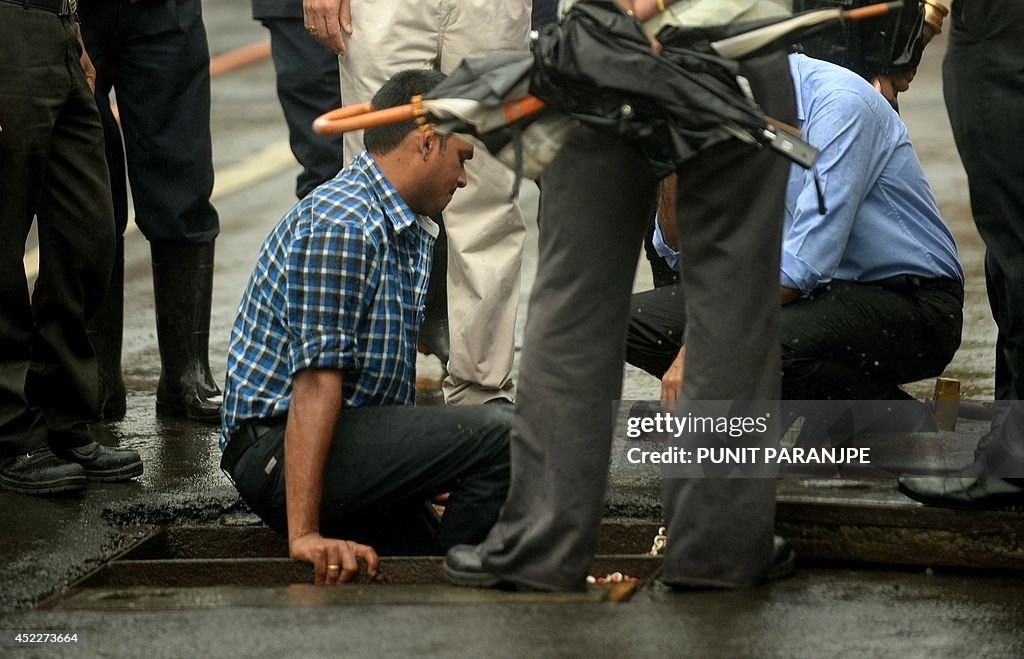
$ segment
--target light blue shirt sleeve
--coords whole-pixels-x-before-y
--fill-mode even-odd
[[[828,98],[818,105],[803,127],[805,138],[820,150],[813,170],[792,168],[787,193],[787,214],[784,233],[780,282],[785,287],[797,289],[806,294],[832,280],[842,260],[855,219],[866,194],[876,178],[879,167],[876,143],[881,133],[874,108],[856,91],[832,90]],[[820,212],[814,176],[816,170],[828,210],[823,216]]]
[[[957,258],[955,242],[942,220],[902,120],[875,89],[854,73],[832,64],[799,55],[789,56],[796,86],[798,124],[808,141],[820,150],[813,172],[792,166],[787,187],[780,278],[781,285],[806,294],[834,280],[872,282],[902,275],[963,280],[963,272]],[[814,173],[818,173],[827,213],[820,213]]]

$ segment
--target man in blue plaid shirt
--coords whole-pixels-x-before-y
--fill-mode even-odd
[[[292,208],[265,241],[239,308],[230,342],[221,438],[222,464],[244,499],[269,526],[288,536],[291,557],[313,564],[317,584],[349,581],[357,569],[357,556],[365,560],[371,573],[377,571],[376,549],[389,554],[432,554],[460,543],[481,541],[495,520],[508,486],[508,434],[511,416],[506,406],[415,408],[415,358],[437,226],[426,216],[438,216],[466,180],[463,163],[473,156],[473,146],[455,136],[441,136],[410,122],[366,130],[365,149],[351,164]],[[437,84],[445,76],[427,70],[399,72],[372,99],[376,109],[401,105]],[[443,519],[439,520],[430,505],[432,496],[451,492]]]

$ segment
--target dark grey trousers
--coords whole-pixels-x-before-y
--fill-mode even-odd
[[[481,547],[485,568],[509,580],[548,589],[580,590],[596,547],[607,479],[615,402],[620,396],[631,287],[646,223],[652,215],[657,182],[637,150],[620,140],[583,127],[575,132],[542,178],[539,267],[530,302],[512,438],[512,484],[500,520]],[[682,279],[688,302],[686,392],[696,400],[779,400],[780,392],[778,273],[784,195],[789,163],[775,154],[729,141],[698,155],[679,169],[678,228],[684,239]],[[670,533],[664,578],[678,584],[737,586],[756,583],[770,564],[774,521],[774,480],[666,479],[663,505]],[[767,113],[783,121],[794,122],[795,112],[791,80],[785,56],[777,54],[748,63],[744,71]]]
[[[998,329],[996,357],[996,398],[1003,401],[1024,400],[1024,160],[1021,156],[1021,143],[1024,127],[1024,52],[1019,46],[1024,36],[1024,4],[1011,0],[957,0],[952,4],[950,40],[943,71],[945,100],[957,145],[969,182],[972,211],[978,230],[986,244],[986,269],[989,300]],[[980,449],[992,473],[1018,477],[1024,476],[1024,411],[1020,403],[1002,406],[989,436]]]
[[[80,51],[72,20],[49,12],[0,3],[0,211],[0,458],[47,446],[49,432],[74,430],[98,417],[98,377],[96,357],[86,333],[86,320],[97,310],[108,285],[114,253],[114,224],[100,117],[80,65]],[[38,223],[40,273],[30,297],[23,261],[27,237],[35,217]]]

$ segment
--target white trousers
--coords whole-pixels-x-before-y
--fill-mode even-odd
[[[498,397],[512,398],[515,390],[511,378],[525,226],[518,204],[510,200],[515,178],[511,172],[479,147],[466,168],[469,186],[459,191],[443,214],[449,242],[448,299],[451,348],[444,394],[448,404],[479,404]],[[429,68],[448,73],[465,58],[500,51],[527,49],[532,0],[351,0],[353,34],[347,40],[347,54],[339,58],[343,102],[349,104],[367,102],[391,75],[406,68]],[[345,135],[345,155],[351,158],[363,149],[361,132]]]

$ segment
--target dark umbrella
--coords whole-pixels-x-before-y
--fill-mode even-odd
[[[436,130],[474,135],[490,150],[520,171],[525,159],[526,174],[534,177],[555,154],[558,146],[577,121],[630,140],[642,150],[657,174],[667,174],[701,150],[729,138],[770,146],[806,168],[812,164],[817,151],[799,138],[799,132],[767,117],[739,81],[737,58],[789,43],[802,32],[824,22],[866,16],[901,4],[886,2],[866,11],[820,10],[765,24],[693,29],[666,28],[657,35],[664,47],[661,55],[655,54],[641,25],[611,0],[587,0],[574,4],[560,24],[547,26],[536,39],[531,53],[502,53],[463,61],[446,80],[409,106],[376,112],[382,122],[414,118],[436,124]],[[320,119],[316,127],[324,132],[338,132],[378,125],[343,108]]]

